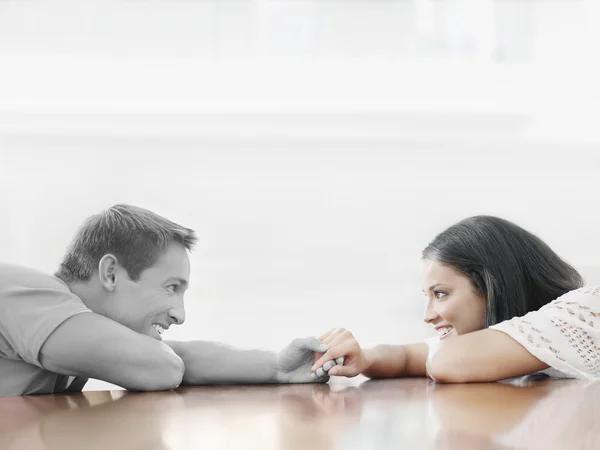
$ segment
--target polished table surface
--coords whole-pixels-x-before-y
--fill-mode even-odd
[[[527,449],[600,449],[600,384],[573,380],[536,380],[528,377],[513,382],[459,385],[442,385],[423,379],[406,379],[371,381],[359,378],[350,380],[336,378],[325,385],[187,387],[168,392],[139,393],[122,391],[88,391],[78,394],[0,398],[0,449],[192,449],[303,449],[318,450],[341,449]]]

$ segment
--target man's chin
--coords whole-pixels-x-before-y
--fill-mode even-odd
[[[162,341],[162,337],[153,327],[149,330],[146,330],[140,333],[141,334],[152,338],[159,341]]]
[[[159,341],[162,341],[162,336],[155,330],[153,330],[152,334],[150,336]]]

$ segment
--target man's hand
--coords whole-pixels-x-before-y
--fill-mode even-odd
[[[314,364],[310,370],[318,377],[322,377],[328,375],[336,375],[340,376],[353,377],[368,369],[370,362],[351,332],[342,328],[330,330],[319,338],[322,343],[327,345],[329,348]]]
[[[328,346],[324,344],[316,337],[311,337],[302,339],[296,339],[277,354],[277,370],[276,375],[278,383],[325,383],[330,379],[326,373],[321,376],[311,373],[311,366],[316,358],[328,350]]]

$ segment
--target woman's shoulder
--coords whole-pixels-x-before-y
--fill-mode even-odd
[[[581,288],[567,292],[553,301],[543,306],[541,309],[551,309],[564,310],[568,312],[577,309],[586,310],[590,310],[593,308],[600,309],[600,286],[585,286]]]
[[[600,286],[594,285],[589,285],[570,291],[561,296],[557,300],[570,296],[587,296],[600,297]]]
[[[552,368],[569,377],[596,379],[600,378],[600,361],[598,357],[600,337],[600,287],[586,286],[566,293],[536,311],[532,311],[521,317],[516,317],[492,326],[490,328],[506,333],[518,342],[532,354]],[[557,374],[547,373],[553,377]]]
[[[518,316],[491,326],[490,328],[503,330],[509,328],[518,328],[522,333],[525,328],[530,328],[536,332],[549,326],[554,326],[563,329],[565,325],[571,328],[574,326],[600,330],[600,286],[586,286],[581,288],[567,292],[556,299],[541,307],[539,310],[531,311],[523,316]]]

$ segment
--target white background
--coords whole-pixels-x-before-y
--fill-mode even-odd
[[[192,285],[186,297],[187,322],[167,333],[166,338],[219,340],[238,346],[278,349],[293,337],[317,334],[338,326],[351,329],[364,345],[415,341],[432,334],[421,321],[424,300],[419,279],[420,252],[439,231],[470,214],[493,214],[512,220],[538,234],[593,283],[600,283],[599,234],[600,115],[598,3],[594,1],[250,1],[122,1],[86,2],[0,1],[0,259],[53,272],[78,225],[89,215],[118,202],[144,206],[198,231],[201,242],[192,257]]]

